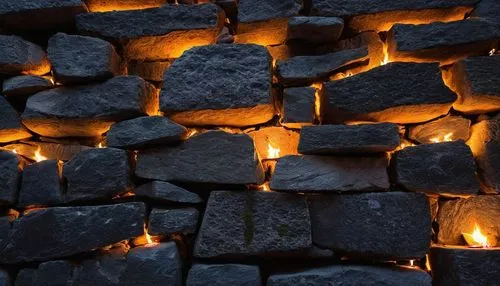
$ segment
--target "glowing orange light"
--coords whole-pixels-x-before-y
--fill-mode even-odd
[[[97,146],[97,148],[104,148],[104,145],[101,141]]]
[[[279,148],[275,148],[269,141],[268,145],[268,149],[267,151],[268,155],[267,158],[270,159],[275,159],[280,157],[280,150]]]
[[[36,150],[34,156],[35,156],[35,160],[36,162],[40,162],[49,159],[46,157],[41,155],[40,150],[40,148]]]
[[[492,56],[496,53],[496,49],[493,49],[489,51],[489,56]]]
[[[144,247],[153,247],[159,244],[158,242],[154,241],[152,236],[150,235],[149,234],[146,227],[146,224],[144,224],[144,233],[143,237],[145,242]]]
[[[383,50],[384,58],[380,63],[380,65],[384,65],[390,62],[389,61],[388,47],[387,43],[383,42]]]
[[[426,259],[425,266],[427,271],[430,272],[431,270],[431,268],[429,256],[430,255],[426,254]]]
[[[186,135],[186,139],[191,137],[197,134],[199,132],[195,129],[190,129]]]
[[[467,233],[462,233],[463,236],[469,246],[474,247],[479,247],[488,248],[493,246],[488,242],[488,237],[482,233],[480,227],[476,224],[472,233],[473,234]]]
[[[12,153],[17,154],[18,154],[17,150],[15,148],[11,150]]]
[[[434,137],[429,139],[432,143],[449,142],[453,140],[452,135],[453,137],[453,133],[447,133],[447,134],[442,137],[444,138]]]
[[[265,183],[259,186],[258,185],[258,190],[266,192],[272,191],[270,190],[270,186],[269,182],[265,182]]]

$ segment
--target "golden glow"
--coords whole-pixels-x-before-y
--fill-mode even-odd
[[[440,137],[434,137],[429,139],[429,141],[431,141],[433,143],[448,142],[453,141],[453,137],[452,139],[453,133],[450,132],[450,133],[445,134],[442,138]]]
[[[429,256],[430,255],[426,254],[426,259],[425,266],[427,271],[430,272],[431,270],[431,268]]]
[[[270,186],[269,182],[266,182],[262,184],[263,185],[258,186],[258,190],[266,192],[272,191],[270,190]]]
[[[267,156],[268,159],[276,159],[280,157],[280,149],[273,146],[274,145],[270,143],[272,142],[268,142],[268,146],[267,151],[268,155]]]
[[[412,259],[410,261],[410,267],[415,267],[414,263],[415,261],[416,260]]]
[[[48,159],[48,158],[42,155],[41,156],[40,150],[41,152],[40,148],[35,151],[34,156],[36,162],[40,162]]]
[[[489,56],[493,56],[495,54],[496,50],[497,49],[493,49],[489,51]]]
[[[98,143],[97,148],[104,148],[104,146],[103,142],[99,142],[99,145]]]
[[[320,83],[314,83],[310,86],[314,88],[315,88],[315,102],[314,104],[315,116],[318,121],[321,122],[321,101],[320,92],[322,88],[322,84]]]
[[[480,247],[487,248],[492,247],[491,243],[489,243],[488,238],[488,237],[482,233],[480,228],[476,223],[473,231],[472,234],[468,233],[462,233],[463,236],[468,245],[472,247]]]
[[[158,239],[150,235],[149,234],[146,227],[146,224],[144,224],[143,230],[144,228],[144,233],[142,236],[138,237],[134,240],[134,243],[137,245],[142,245],[145,247],[153,247],[159,244]]]
[[[197,134],[198,132],[199,131],[195,129],[191,129],[187,132],[186,136],[186,140],[187,139]]]
[[[385,65],[390,62],[389,61],[388,46],[386,42],[382,42],[383,48],[384,59],[380,62],[380,65]]]
[[[17,150],[15,148],[11,150],[12,153],[17,154],[18,154]]]

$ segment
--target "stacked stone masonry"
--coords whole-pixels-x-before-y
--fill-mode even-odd
[[[500,280],[500,19],[500,3],[496,0],[356,0],[1,0],[0,13],[0,286],[62,285],[282,286],[301,285],[498,285]]]

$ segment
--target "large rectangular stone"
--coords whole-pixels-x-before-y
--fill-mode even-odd
[[[424,122],[448,113],[457,96],[443,83],[441,72],[437,64],[393,63],[389,64],[340,80],[325,83],[323,91],[321,106],[323,123],[341,123],[345,121],[374,121],[400,123],[402,124]]]
[[[102,247],[143,234],[145,207],[144,203],[127,203],[112,205],[77,207],[59,207],[35,210],[29,212],[18,219],[14,222],[9,241],[4,249],[0,250],[0,263],[9,264],[36,261],[42,261],[72,255]]]
[[[193,47],[215,43],[216,38],[223,26],[224,18],[224,12],[214,4],[203,4],[199,5],[165,5],[159,8],[125,11],[115,11],[100,13],[89,13],[79,15],[76,19],[78,29],[82,32],[120,41],[124,46],[124,54],[127,59],[146,60],[157,60],[180,57],[183,52]]]
[[[335,251],[353,257],[357,257],[377,259],[407,259],[424,257],[429,247],[431,240],[431,214],[428,200],[424,194],[397,192],[375,193],[323,196],[312,197],[310,207],[313,238],[313,242],[322,247],[331,248]]]
[[[43,75],[49,72],[51,67],[44,50],[39,46],[33,43],[23,40],[20,36],[0,35],[0,74],[16,75],[23,74]]]
[[[199,183],[230,184],[260,184],[263,180],[263,170],[254,147],[253,141],[248,135],[240,134],[231,134],[220,131],[211,131],[194,136],[177,146],[169,146],[139,151],[137,157],[136,176],[143,178],[170,181],[175,181]]]
[[[134,76],[120,76],[109,79],[105,82],[88,85],[71,87],[62,87],[40,92],[30,97],[26,104],[26,108],[22,116],[23,123],[31,130],[43,136],[56,137],[65,137],[69,136],[86,137],[99,136],[107,131],[114,122],[133,118],[149,114],[156,114],[158,106],[158,96],[153,86],[142,79]]]
[[[0,150],[0,205],[11,205],[16,203],[18,196],[18,189],[20,185],[21,177],[21,161],[19,157],[15,154],[13,152]]]
[[[61,203],[63,202],[63,194],[60,170],[61,167],[57,160],[44,160],[46,161],[36,162],[25,166],[23,170],[21,185],[19,196],[18,205],[22,207],[29,206],[51,205]]]
[[[0,95],[0,111],[1,109],[0,118],[0,143],[4,143],[29,138],[32,136],[24,126],[22,125],[20,116],[14,108],[7,100],[3,95]]]
[[[391,26],[397,23],[422,24],[436,22],[454,21],[463,19],[465,14],[473,10],[476,0],[463,0],[441,1],[437,0],[425,1],[414,1],[398,0],[394,1],[378,0],[363,0],[359,1],[341,0],[332,1],[330,0],[312,0],[312,9],[311,14],[316,15],[341,17],[347,20],[345,26],[355,32],[367,31],[374,30],[379,32],[389,30]]]
[[[311,228],[307,204],[304,198],[295,195],[272,192],[258,192],[248,191],[244,192],[228,191],[213,191],[210,196],[200,230],[197,237],[194,249],[194,256],[200,258],[229,257],[241,257],[260,255],[284,254],[305,249],[311,247]]]
[[[369,157],[359,157],[355,158],[347,157],[332,157],[324,156],[307,155],[303,156],[287,156],[279,159],[274,173],[270,182],[270,186],[272,190],[298,193],[311,192],[338,192],[361,191],[376,191],[387,190],[390,186],[386,168],[388,164],[388,160],[385,155]]]
[[[475,19],[459,21],[447,23],[437,22],[425,25],[413,25],[397,24],[393,26],[388,35],[388,50],[390,61],[432,62],[439,62],[442,64],[450,64],[467,56],[482,55],[488,55],[490,50],[497,47],[500,39],[500,30],[495,26],[488,22]]]
[[[274,112],[271,89],[272,75],[272,68],[271,57],[265,48],[257,45],[212,45],[194,48],[186,52],[172,64],[165,74],[160,97],[160,109],[176,122],[185,125],[205,125],[246,126],[264,123],[272,119]]]

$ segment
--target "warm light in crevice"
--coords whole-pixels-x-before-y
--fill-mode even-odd
[[[317,120],[317,121],[321,123],[321,98],[320,93],[322,86],[322,84],[320,83],[315,83],[310,86],[314,88],[315,88],[315,99],[314,106],[315,116]]]
[[[11,150],[12,153],[17,154],[18,154],[17,150],[15,148]]]
[[[482,233],[480,227],[476,224],[472,233],[473,234],[467,233],[462,233],[463,236],[468,245],[472,247],[480,247],[487,248],[492,247],[491,243],[488,241],[488,237]]]
[[[495,55],[496,51],[496,49],[493,49],[489,51],[489,56],[491,56]]]
[[[276,159],[280,157],[280,149],[273,146],[274,145],[270,143],[272,142],[268,142],[268,147],[267,151],[268,155],[267,154],[267,159]]]
[[[441,138],[439,137],[434,137],[429,139],[429,141],[431,141],[433,143],[450,142],[453,141],[453,137],[452,139],[453,133],[449,132],[451,133],[448,133]]]
[[[414,263],[415,261],[416,260],[412,259],[410,261],[410,267],[415,267]]]
[[[35,160],[36,162],[40,162],[49,159],[46,157],[41,155],[40,151],[42,150],[40,148],[36,150],[34,154]]]
[[[429,256],[430,255],[426,254],[426,259],[425,266],[427,271],[430,272],[431,272],[431,267],[430,263]]]
[[[150,235],[149,234],[146,227],[146,224],[144,224],[143,229],[144,229],[144,233],[142,236],[138,237],[134,240],[134,243],[137,245],[141,245],[145,247],[153,247],[158,245],[159,244],[158,239]]]
[[[104,146],[103,142],[99,142],[97,146],[97,148],[104,148]]]
[[[381,44],[383,45],[383,50],[384,58],[380,63],[380,65],[387,65],[385,64],[389,63],[389,59],[388,46],[386,42],[385,41]]]
[[[260,191],[268,192],[271,191],[269,182],[266,182],[261,185],[259,185],[257,189]]]
[[[191,129],[187,132],[186,137],[186,139],[188,139],[193,136],[197,134],[198,132],[199,131],[195,129]]]

